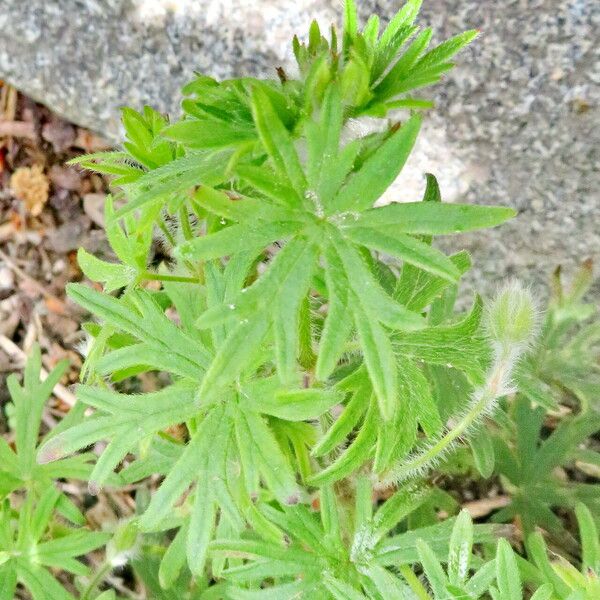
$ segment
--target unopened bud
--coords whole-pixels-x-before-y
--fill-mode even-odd
[[[128,562],[131,557],[135,555],[137,547],[139,532],[138,526],[136,520],[128,520],[120,523],[114,532],[113,537],[107,545],[107,557],[113,567],[122,566]]]
[[[488,309],[487,320],[488,332],[493,339],[505,345],[525,345],[531,340],[536,326],[537,318],[536,304],[529,290],[523,288],[519,282],[512,282],[501,290],[490,304]]]

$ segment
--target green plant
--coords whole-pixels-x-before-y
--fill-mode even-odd
[[[302,505],[279,510],[264,506],[265,514],[285,531],[290,541],[286,549],[257,539],[217,540],[210,545],[214,555],[246,557],[249,562],[225,570],[222,574],[226,581],[225,592],[228,598],[255,598],[332,597],[338,600],[344,598],[402,598],[409,589],[404,576],[415,586],[416,577],[410,575],[410,565],[419,560],[421,546],[428,540],[436,549],[430,551],[445,560],[449,550],[449,534],[452,528],[452,520],[411,531],[393,534],[399,522],[423,502],[425,495],[411,489],[398,491],[373,512],[372,485],[366,477],[357,479],[354,505],[341,510],[332,486],[321,487],[319,516]],[[478,542],[491,542],[496,538],[494,528],[487,525],[477,525],[475,531]],[[266,590],[259,585],[274,577],[283,582]],[[250,592],[244,588],[250,583],[258,590]]]
[[[0,532],[0,599],[13,600],[18,582],[27,588],[35,600],[66,600],[74,598],[53,575],[49,569],[59,568],[66,572],[81,576],[89,573],[88,567],[76,559],[104,545],[111,535],[98,532],[94,532],[81,528],[71,528],[57,521],[54,513],[61,493],[53,487],[49,487],[38,499],[31,492],[17,509],[11,506],[9,500],[4,500],[0,512],[0,521],[2,525]]]
[[[494,550],[494,558],[486,562],[482,562],[481,557],[473,552],[473,524],[468,513],[463,510],[456,520],[451,535],[448,554],[445,558],[447,566],[445,570],[431,547],[423,540],[418,541],[419,560],[435,600],[453,599],[455,600],[474,599],[491,596],[492,600],[519,600],[524,597],[523,580],[517,559],[508,541],[502,537]],[[553,586],[545,582],[530,596],[532,600],[550,600],[553,596]],[[427,592],[420,584],[412,572],[407,572],[406,577],[412,584],[417,597],[425,600],[431,598]]]
[[[519,396],[510,408],[512,418],[506,422],[506,429],[493,438],[498,472],[505,478],[505,487],[511,494],[511,503],[495,515],[497,521],[514,519],[518,515],[526,536],[539,526],[559,537],[566,543],[568,538],[562,520],[553,512],[553,508],[573,508],[580,500],[594,508],[595,515],[600,515],[600,488],[599,484],[571,481],[557,473],[557,468],[572,466],[578,453],[577,449],[593,434],[600,431],[600,419],[596,413],[584,413],[571,418],[563,419],[550,435],[542,435],[543,423],[547,413],[540,407],[533,408],[528,399]]]
[[[536,566],[546,584],[552,586],[556,598],[563,600],[592,600],[598,597],[600,590],[600,538],[597,527],[590,511],[584,504],[580,503],[575,508],[581,546],[581,566],[580,571],[565,558],[559,555],[553,554],[553,561],[548,558],[548,551],[543,537],[540,532],[532,533],[527,542],[527,548],[532,564]]]
[[[503,403],[504,412],[499,413],[489,442],[492,465],[494,454],[496,470],[501,477],[503,488],[511,497],[511,503],[493,516],[498,522],[518,518],[526,538],[537,527],[542,527],[568,548],[576,547],[576,542],[567,532],[564,521],[556,511],[573,510],[578,502],[585,502],[596,517],[600,516],[600,487],[592,479],[600,462],[600,457],[589,439],[600,431],[600,420],[597,410],[597,404],[600,331],[595,306],[581,302],[593,281],[591,263],[587,260],[575,274],[571,288],[566,290],[560,282],[558,270],[553,279],[553,290],[537,342],[521,362],[515,373],[515,379],[518,390],[516,397]],[[574,470],[576,464],[583,470],[579,478],[564,476],[565,470]]]
[[[448,257],[433,245],[433,237],[496,226],[515,215],[509,208],[444,203],[435,176],[427,174],[423,200],[376,205],[406,163],[420,128],[421,111],[432,104],[407,93],[437,82],[454,64],[449,59],[477,35],[471,30],[428,50],[432,33],[414,25],[421,0],[410,0],[380,34],[377,16],[359,30],[354,2],[347,0],[341,38],[333,27],[327,39],[313,22],[307,44],[294,40],[299,79],[279,70],[279,82],[244,78],[219,82],[200,75],[185,88],[184,117],[174,124],[151,109],[122,112],[127,138],[123,151],[91,155],[75,162],[114,176],[115,193],[105,206],[106,234],[118,262],[106,262],[80,249],[78,261],[87,278],[103,284],[102,292],[79,283],[68,287],[69,296],[98,319],[84,326],[91,339],[74,410],[40,444],[28,428],[27,469],[9,468],[8,493],[26,485],[32,503],[39,488],[55,477],[81,476],[95,494],[102,486],[137,485],[136,514],[111,535],[104,564],[87,583],[81,599],[93,598],[110,569],[127,561],[155,598],[294,598],[373,599],[486,598],[518,600],[535,587],[534,600],[552,599],[557,581],[547,582],[538,568],[512,552],[504,525],[473,524],[466,513],[439,521],[438,508],[455,512],[456,500],[430,484],[427,476],[468,438],[479,473],[488,477],[494,468],[493,449],[486,435],[487,416],[503,415],[500,404],[531,410],[515,429],[533,445],[541,412],[519,397],[513,404],[502,398],[515,394],[515,381],[532,380],[530,347],[538,329],[536,305],[530,293],[515,283],[504,288],[491,303],[476,296],[468,313],[454,310],[460,277],[471,267],[466,251]],[[136,394],[136,375],[160,372],[158,390]],[[550,470],[564,458],[551,436],[546,467]],[[93,452],[66,457],[106,440],[97,461]],[[355,127],[363,116],[379,120],[373,129]],[[577,347],[583,353],[595,339],[588,333]],[[593,430],[577,421],[578,440]],[[58,375],[44,384],[44,400]],[[156,489],[149,476],[163,478]]]
[[[556,409],[561,403],[573,408],[579,408],[581,412],[598,411],[598,399],[600,395],[600,322],[597,305],[583,301],[594,281],[592,260],[586,260],[574,274],[570,287],[565,286],[562,281],[560,267],[556,270],[552,278],[551,297],[545,312],[545,319],[539,339],[534,350],[523,362],[516,376],[520,392],[533,402],[549,409]]]
[[[44,407],[54,387],[64,373],[68,365],[67,361],[60,362],[44,381],[40,381],[41,359],[40,347],[36,345],[32,350],[24,371],[23,386],[19,385],[16,375],[12,375],[7,378],[7,384],[13,404],[7,409],[12,415],[11,423],[14,436],[14,451],[4,438],[0,438],[0,495],[4,497],[13,492],[25,490],[30,493],[39,496],[59,478],[87,480],[92,470],[94,455],[89,453],[62,459],[49,464],[37,464],[36,456]],[[67,495],[61,494],[57,500],[59,509],[63,511],[64,516],[78,522],[81,518],[76,507],[69,501]],[[79,406],[44,438],[48,439],[66,428],[81,415],[83,406]]]
[[[42,463],[105,438],[110,441],[91,474],[91,490],[98,489],[130,451],[139,458],[120,473],[126,482],[159,472],[166,476],[138,523],[146,531],[180,528],[174,544],[186,550],[188,565],[195,575],[204,572],[210,538],[243,535],[246,523],[281,545],[284,535],[258,508],[260,501],[291,505],[307,500],[307,487],[343,480],[369,461],[380,484],[416,476],[436,462],[503,395],[522,340],[503,339],[508,324],[500,322],[492,366],[487,366],[488,343],[481,329],[481,301],[463,321],[426,319],[428,306],[470,266],[465,253],[449,258],[431,246],[431,236],[497,225],[514,214],[511,209],[442,203],[436,180],[430,175],[424,200],[371,208],[402,169],[419,130],[420,116],[391,123],[381,131],[345,143],[341,134],[349,119],[368,113],[383,116],[400,105],[388,101],[418,84],[432,83],[449,66],[448,59],[475,36],[470,31],[425,53],[431,32],[420,34],[403,53],[389,53],[390,42],[411,35],[418,2],[410,2],[379,38],[373,21],[359,34],[352,2],[347,5],[344,36],[339,50],[334,32],[328,43],[313,24],[309,46],[295,45],[303,80],[273,82],[241,80],[219,83],[201,77],[187,88],[196,97],[185,102],[186,117],[171,126],[147,109],[143,115],[125,112],[129,155],[92,157],[102,171],[125,159],[129,175],[118,179],[124,202],[117,211],[107,202],[107,234],[121,264],[106,264],[81,251],[79,260],[88,277],[105,282],[106,290],[125,287],[119,299],[80,285],[69,287],[69,296],[102,320],[102,327],[89,327],[96,339],[85,372],[92,385],[80,386],[77,397],[97,413],[49,440],[39,453]],[[446,364],[449,360],[470,381],[472,398],[460,424],[444,432],[433,393],[421,364]],[[150,368],[171,374],[172,384],[156,393],[133,396],[113,391],[101,378],[118,379]],[[146,267],[153,228],[162,221],[172,263],[154,276]],[[170,439],[161,432],[184,421],[189,435],[187,446]],[[178,552],[175,566],[170,552],[164,557],[172,580],[183,564],[183,554]],[[425,447],[406,457],[416,446],[419,426],[428,434]],[[331,424],[328,411],[338,404],[347,406],[341,418]],[[159,293],[144,289],[143,281],[153,278],[163,283]],[[191,485],[195,490],[174,513],[172,509]],[[165,315],[167,306],[177,310],[179,325]],[[186,176],[177,170],[191,161],[197,166]],[[389,264],[380,260],[383,253],[403,262]],[[149,181],[164,192],[146,191]],[[320,428],[306,421],[321,419]],[[508,300],[521,298],[515,289]]]
[[[89,568],[76,558],[104,545],[110,538],[109,534],[90,531],[81,527],[86,521],[75,504],[55,486],[55,480],[65,478],[86,480],[91,472],[90,454],[82,454],[40,466],[34,461],[44,406],[53,388],[65,371],[66,362],[59,364],[44,381],[40,380],[41,356],[39,347],[35,346],[25,368],[23,386],[19,385],[15,376],[11,375],[7,381],[14,405],[15,452],[4,439],[0,439],[0,599],[13,600],[18,582],[26,587],[35,600],[65,600],[73,597],[52,574],[49,569],[57,568],[81,576],[89,574]],[[49,434],[55,435],[70,422],[81,410],[77,409]],[[71,527],[62,522],[60,516],[79,527]]]

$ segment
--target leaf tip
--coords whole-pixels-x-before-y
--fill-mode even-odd
[[[53,438],[39,449],[37,456],[37,463],[41,465],[50,463],[60,459],[65,455],[64,449],[62,447],[58,438]]]

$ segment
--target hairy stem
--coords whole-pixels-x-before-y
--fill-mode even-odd
[[[199,279],[192,277],[180,276],[154,273],[150,271],[146,271],[141,274],[141,280],[166,281],[170,282],[191,283],[199,283]]]
[[[166,224],[163,219],[159,219],[157,222],[158,226],[165,237],[165,238],[171,246],[172,247],[173,247],[177,244],[175,239],[169,230]]]
[[[445,434],[437,440],[425,446],[422,450],[412,454],[406,459],[391,467],[383,476],[377,485],[381,487],[386,487],[396,482],[401,481],[422,473],[430,468],[453,447],[455,443],[471,429],[483,416],[494,408],[498,399],[508,393],[509,389],[510,376],[522,350],[517,346],[499,345],[495,350],[495,358],[485,382],[480,388],[474,391],[469,407],[459,420],[457,424],[449,428]]]

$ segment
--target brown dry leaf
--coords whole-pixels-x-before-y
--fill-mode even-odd
[[[0,225],[0,242],[3,242],[7,240],[12,239],[17,229],[12,221],[6,221]]]
[[[69,340],[79,329],[79,323],[73,319],[63,315],[51,312],[49,312],[46,317],[46,324],[51,334],[52,334],[64,342]]]
[[[81,246],[85,246],[88,239],[88,235],[91,225],[91,220],[85,215],[82,214],[77,217],[47,232],[45,247],[58,254],[65,254],[73,250],[77,250]]]
[[[15,196],[24,202],[26,210],[33,216],[38,216],[42,211],[48,199],[50,185],[47,176],[44,174],[42,166],[37,164],[30,167],[19,167],[12,175],[10,181],[10,186]]]
[[[8,267],[0,263],[0,296],[5,292],[10,291],[14,289],[15,281],[14,274],[12,270]]]
[[[111,525],[115,525],[118,521],[118,516],[110,505],[110,502],[106,494],[98,494],[98,500],[96,504],[85,513],[88,523],[95,528],[98,529],[106,528]]]
[[[181,425],[178,425],[167,428],[164,432],[183,443],[185,443],[189,436],[188,432],[185,426]]]

